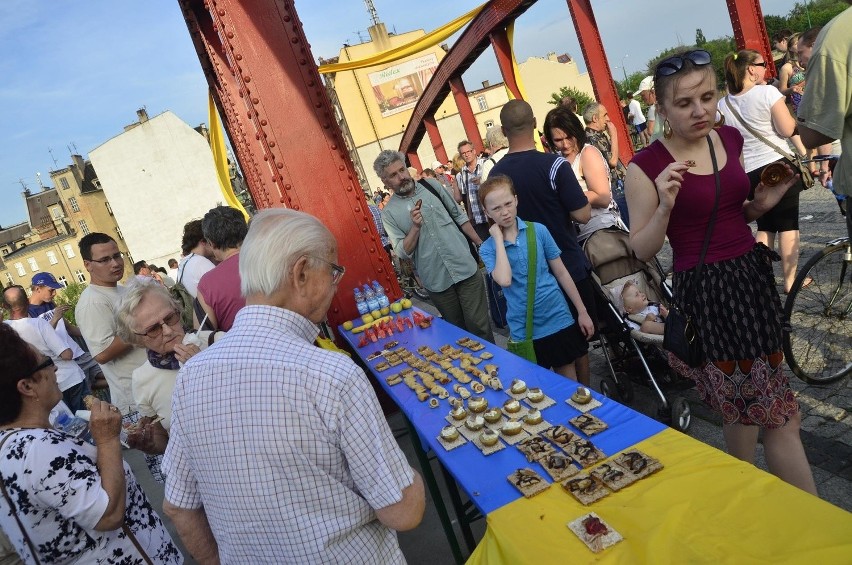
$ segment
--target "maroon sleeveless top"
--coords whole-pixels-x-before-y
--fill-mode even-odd
[[[721,189],[716,221],[705,260],[706,264],[713,263],[741,256],[753,248],[755,239],[743,213],[743,205],[750,191],[750,182],[740,162],[740,156],[743,145],[743,137],[734,127],[722,126],[717,131],[725,148],[727,161],[720,171]],[[679,272],[694,268],[698,263],[715,196],[715,175],[697,175],[687,171],[670,217],[666,233],[674,254],[674,271]],[[634,156],[632,160],[652,181],[661,173],[663,169],[675,160],[662,143],[658,140]],[[721,155],[717,155],[717,161],[721,161]],[[708,150],[707,159],[711,159]]]
[[[241,292],[241,281],[239,273],[239,253],[237,253],[222,262],[213,269],[204,274],[198,284],[198,292],[215,313],[218,329],[224,331],[230,330],[237,313],[246,304]]]

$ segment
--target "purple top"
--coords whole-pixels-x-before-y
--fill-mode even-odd
[[[727,158],[720,171],[721,191],[716,221],[704,263],[709,264],[741,256],[753,248],[755,239],[743,213],[743,205],[750,191],[750,181],[740,162],[744,138],[734,127],[722,126],[716,130],[726,150]],[[666,232],[674,254],[674,271],[679,272],[694,268],[698,263],[715,198],[715,175],[698,175],[686,171],[684,175],[684,181],[673,208]],[[636,163],[649,179],[654,179],[675,159],[658,139],[633,157],[631,162]],[[717,162],[722,163],[722,155],[717,154]]]
[[[198,284],[198,292],[216,315],[218,330],[225,331],[230,330],[237,313],[245,304],[245,300],[241,294],[241,281],[239,273],[239,252],[220,263],[213,269],[204,274]]]

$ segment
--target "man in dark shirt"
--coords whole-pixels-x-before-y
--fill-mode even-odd
[[[589,275],[589,265],[577,241],[576,232],[572,222],[587,223],[591,216],[591,207],[575,177],[570,164],[558,154],[537,152],[534,139],[536,123],[531,106],[523,100],[511,100],[501,109],[500,117],[503,131],[509,142],[509,152],[490,170],[489,179],[501,174],[511,178],[518,196],[518,217],[524,220],[538,222],[547,227],[562,252],[561,258],[575,283],[592,320],[597,325],[594,292]],[[576,360],[578,381],[586,386],[591,382],[588,354]],[[577,314],[572,303],[567,301],[576,320]]]

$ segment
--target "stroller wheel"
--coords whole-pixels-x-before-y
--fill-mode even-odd
[[[631,403],[634,398],[634,391],[633,384],[628,375],[622,372],[619,372],[615,374],[618,378],[617,389],[620,396],[625,404]]]
[[[688,429],[691,423],[691,409],[687,400],[682,397],[676,397],[672,403],[671,410],[671,426],[679,431],[684,432]]]
[[[612,378],[608,376],[601,377],[600,388],[601,394],[608,398],[612,399],[616,401],[621,401],[621,396],[618,385],[616,383]]]

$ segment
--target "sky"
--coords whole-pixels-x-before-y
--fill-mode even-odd
[[[88,0],[84,2],[60,2],[53,0],[3,0],[0,17],[0,128],[3,142],[0,154],[0,226],[9,226],[26,220],[22,182],[33,191],[40,191],[37,172],[45,186],[51,186],[49,171],[69,166],[71,152],[84,155],[123,131],[123,127],[136,121],[136,110],[145,106],[150,117],[169,109],[193,127],[207,120],[207,84],[176,0]],[[710,39],[733,34],[728,13],[723,0],[645,0],[641,3],[624,0],[593,0],[592,4],[609,62],[616,80],[642,69],[662,50],[680,44],[692,44],[697,27]],[[371,23],[363,0],[296,0],[296,6],[315,59],[336,57],[343,43],[358,44]],[[516,22],[515,51],[518,62],[551,52],[572,54],[583,70],[582,56],[565,0],[539,0]],[[476,0],[434,0],[427,2],[372,0],[388,30],[402,32],[422,28],[428,32],[481,4]],[[483,80],[501,81],[493,53],[488,49],[463,77],[469,90],[477,89]],[[763,14],[786,15],[796,0],[762,0]]]

